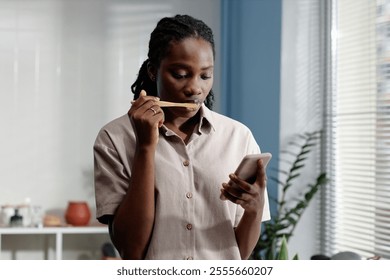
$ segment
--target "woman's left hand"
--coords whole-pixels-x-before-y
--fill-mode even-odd
[[[230,179],[229,183],[223,183],[221,191],[221,199],[230,201],[237,204],[241,205],[244,209],[246,213],[255,216],[262,215],[265,199],[266,178],[266,174],[264,168],[262,160],[257,161],[257,170],[256,181],[252,184],[249,183],[239,178],[234,174],[229,175]]]

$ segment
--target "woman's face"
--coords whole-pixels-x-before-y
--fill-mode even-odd
[[[166,57],[162,59],[160,66],[157,70],[157,88],[158,96],[163,100],[174,102],[198,102],[203,103],[212,88],[213,82],[213,78],[214,60],[212,48],[210,43],[200,38],[188,38],[181,41],[171,44]],[[191,110],[183,108],[165,108],[176,115],[183,116],[194,116],[198,110]]]

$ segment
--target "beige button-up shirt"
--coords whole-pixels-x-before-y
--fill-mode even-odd
[[[243,213],[243,208],[229,201],[221,201],[220,196],[221,183],[229,181],[228,175],[234,172],[242,158],[248,154],[259,153],[260,149],[250,131],[247,127],[236,121],[212,111],[202,104],[200,122],[187,145],[175,133],[164,126],[160,130],[160,136],[155,157],[155,167],[156,209],[154,227],[146,258],[151,259],[241,259],[234,231]],[[95,171],[95,185],[97,212],[97,218],[101,220],[104,215],[113,215],[126,193],[131,172],[136,143],[134,128],[127,114],[103,126],[97,137],[94,147]],[[270,220],[268,199],[266,199],[262,220]]]

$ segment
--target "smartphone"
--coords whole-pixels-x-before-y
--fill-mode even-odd
[[[255,182],[257,173],[257,161],[260,159],[264,160],[263,161],[264,169],[266,169],[267,165],[271,159],[273,154],[269,153],[262,153],[260,154],[256,154],[246,155],[242,160],[236,170],[235,173],[238,177],[246,181],[251,184]]]

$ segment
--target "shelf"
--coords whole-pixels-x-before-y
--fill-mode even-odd
[[[10,227],[0,227],[0,256],[1,254],[1,241],[2,235],[55,235],[55,253],[57,261],[62,259],[63,243],[63,235],[80,234],[108,234],[108,226],[92,226],[74,227],[70,226],[68,227],[52,227],[32,228],[14,227],[16,228]]]

